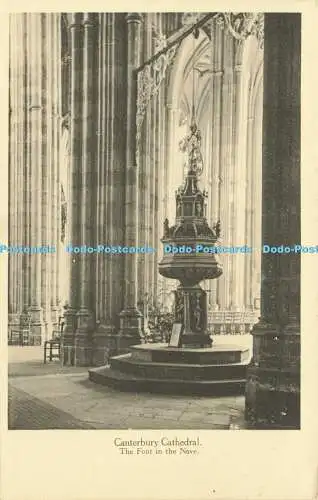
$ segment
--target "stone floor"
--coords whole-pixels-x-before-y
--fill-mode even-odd
[[[168,396],[155,394],[119,392],[111,388],[97,385],[89,381],[87,369],[61,366],[57,360],[43,365],[43,349],[36,347],[21,347],[9,346],[9,364],[8,421],[9,429],[177,429],[244,429],[244,396],[219,398],[205,397]]]

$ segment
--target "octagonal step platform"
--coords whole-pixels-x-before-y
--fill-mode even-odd
[[[246,371],[249,360],[249,350],[235,346],[221,345],[209,348],[194,349],[190,348],[176,348],[170,347],[166,344],[140,344],[130,348],[130,353],[112,357],[109,365],[89,370],[89,379],[94,382],[125,391],[204,395],[214,395],[243,394],[245,389]]]

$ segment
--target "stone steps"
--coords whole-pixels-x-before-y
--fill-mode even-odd
[[[216,380],[191,380],[164,378],[146,378],[114,369],[109,366],[97,368],[89,370],[89,379],[93,382],[112,387],[119,390],[133,392],[140,392],[180,394],[215,396],[236,395],[245,393],[245,377],[243,378]]]
[[[242,362],[230,364],[198,364],[176,363],[150,362],[140,361],[133,358],[131,354],[127,354],[119,356],[113,357],[110,361],[111,368],[126,374],[130,374],[139,377],[150,379],[156,379],[160,380],[164,379],[188,381],[208,381],[245,379],[246,375],[247,364]]]
[[[162,363],[174,363],[206,365],[217,365],[226,364],[230,365],[249,361],[249,349],[235,346],[225,345],[217,345],[210,348],[175,348],[171,347],[167,344],[142,344],[129,347],[133,359],[138,361]]]
[[[89,377],[91,381],[113,387],[120,390],[137,392],[141,391],[155,393],[164,393],[215,396],[243,394],[245,390],[246,374],[249,358],[249,350],[236,346],[220,345],[208,348],[174,348],[166,344],[141,344],[130,347],[130,352],[112,357],[110,361],[110,365],[89,370]]]

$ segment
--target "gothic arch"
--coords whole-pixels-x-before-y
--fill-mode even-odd
[[[197,59],[206,49],[206,47],[209,43],[209,39],[201,29],[197,39],[190,35],[182,41],[181,45],[178,50],[175,60],[171,69],[167,94],[167,107],[175,107],[179,100],[184,82],[192,68],[193,64],[193,60]]]

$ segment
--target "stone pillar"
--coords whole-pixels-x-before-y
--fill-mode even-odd
[[[70,166],[71,174],[70,213],[69,215],[71,223],[70,232],[70,243],[74,246],[80,246],[81,240],[81,178],[83,151],[82,150],[82,115],[83,81],[82,67],[83,61],[83,29],[82,20],[83,14],[77,13],[71,15],[71,22],[69,27],[71,36],[71,73],[70,77],[71,81],[70,98]],[[70,296],[69,307],[65,314],[65,323],[63,339],[62,354],[62,360],[64,364],[74,364],[75,360],[74,344],[75,340],[75,332],[77,328],[77,318],[76,314],[79,308],[80,302],[80,277],[81,263],[78,254],[72,254],[71,258],[70,273]]]
[[[141,41],[141,30],[142,16],[138,13],[129,13],[126,18],[127,22],[127,56],[128,60],[127,83],[127,130],[126,153],[126,183],[125,216],[125,227],[126,231],[125,240],[125,246],[138,247],[138,188],[139,182],[138,167],[136,159],[136,123],[137,101],[137,75],[136,70],[140,63]],[[120,327],[118,339],[118,349],[123,350],[131,345],[140,343],[142,334],[141,325],[141,314],[137,307],[137,291],[138,287],[137,274],[138,257],[137,254],[132,253],[125,255],[125,298],[124,309],[120,314]]]
[[[9,83],[10,87],[9,102],[9,136],[10,140],[9,145],[9,239],[8,244],[14,246],[23,244],[19,236],[21,228],[19,219],[20,211],[23,210],[23,162],[21,162],[21,151],[23,155],[23,121],[24,101],[21,102],[20,98],[23,93],[23,77],[22,73],[24,53],[23,40],[23,14],[11,14],[9,19],[10,41],[9,66]],[[9,337],[10,335],[10,330],[19,330],[20,315],[22,306],[19,299],[19,281],[21,284],[21,272],[20,272],[22,256],[17,254],[11,253],[8,257],[9,285],[8,289],[9,321]]]
[[[96,226],[97,242],[101,244],[105,242],[113,245],[113,233],[111,224],[112,204],[112,188],[110,184],[110,167],[109,163],[112,158],[111,154],[112,150],[111,146],[112,132],[110,121],[111,116],[107,114],[107,109],[112,109],[111,94],[111,69],[113,62],[111,58],[112,54],[114,21],[112,13],[99,13],[98,73],[98,101],[99,105],[98,114],[97,177],[97,201]],[[109,338],[113,330],[111,314],[111,296],[110,287],[112,287],[112,268],[113,261],[110,255],[97,254],[96,267],[96,314],[97,328],[93,335],[94,364],[103,365],[107,361],[108,355]]]
[[[62,134],[60,118],[62,111],[61,100],[61,35],[61,19],[60,14],[53,13],[48,16],[52,31],[52,40],[50,41],[51,51],[51,55],[47,54],[51,61],[51,77],[50,92],[52,93],[51,102],[52,106],[50,119],[52,129],[52,133],[50,143],[51,186],[50,192],[52,216],[51,225],[51,236],[56,248],[56,254],[51,257],[51,289],[50,293],[51,311],[51,319],[53,327],[57,328],[59,314],[62,310],[59,310],[60,290],[59,278],[60,274],[61,218],[60,193],[61,189],[60,180],[61,182],[60,170],[66,164],[61,164],[60,147],[60,136]]]
[[[42,201],[41,197],[42,193],[42,155],[43,151],[42,132],[42,125],[43,99],[44,95],[42,85],[42,76],[43,66],[42,54],[43,48],[42,39],[42,35],[45,35],[43,21],[45,14],[35,13],[29,14],[28,35],[30,42],[28,57],[29,83],[28,108],[29,139],[28,162],[28,166],[31,178],[30,193],[30,210],[29,214],[30,234],[30,247],[37,247],[42,245]],[[43,318],[43,310],[41,304],[41,263],[42,257],[40,253],[34,253],[29,256],[30,264],[30,304],[29,311],[32,331],[33,343],[37,345],[41,344],[44,329]]]
[[[42,121],[47,133],[42,133],[42,165],[41,202],[42,206],[41,215],[41,236],[43,244],[57,248],[57,242],[52,236],[52,220],[56,215],[51,211],[52,205],[52,188],[51,167],[50,163],[52,147],[53,109],[53,105],[54,95],[52,91],[52,87],[55,83],[53,77],[55,59],[52,45],[55,42],[57,33],[53,30],[52,22],[55,14],[43,14],[42,25],[42,48],[43,46],[42,71],[43,92],[42,101]],[[52,260],[56,257],[56,253],[43,254],[41,260],[41,304],[43,311],[43,319],[45,326],[45,333],[43,341],[51,337],[52,332],[50,299],[51,277],[51,270]]]
[[[151,246],[151,235],[153,226],[151,222],[151,204],[152,192],[151,179],[154,168],[153,130],[155,129],[154,123],[153,106],[153,97],[148,104],[144,112],[144,116],[138,148],[138,241],[140,246]],[[149,283],[151,276],[149,262],[149,255],[141,254],[138,257],[138,289],[137,293],[138,297],[138,307],[142,310],[142,303],[148,300],[147,295],[150,295]],[[150,13],[145,15],[144,24],[143,43],[145,60],[148,60],[152,54],[152,30],[153,26],[152,19],[153,15]],[[143,331],[145,327],[144,323],[145,317],[142,323]]]
[[[54,119],[56,113],[57,101],[54,91],[60,83],[55,77],[55,69],[58,65],[53,48],[58,43],[59,33],[53,22],[58,16],[54,14],[26,13],[28,14],[13,14],[10,18],[10,38],[11,42],[10,59],[10,99],[11,103],[10,122],[10,137],[12,141],[10,145],[10,242],[13,246],[34,247],[46,246],[51,247],[56,245],[56,239],[51,227],[56,217],[53,201],[53,187],[57,177],[53,175],[51,159],[55,143],[53,136],[56,129]],[[10,260],[10,284],[9,297],[11,309],[19,314],[21,328],[31,325],[30,343],[41,344],[50,332],[49,326],[51,322],[50,306],[52,294],[51,285],[51,269],[57,255],[53,253],[42,254],[29,251],[27,253],[15,255]]]
[[[25,184],[26,180],[24,174],[25,170],[26,138],[26,129],[25,125],[26,121],[26,77],[25,73],[26,57],[25,25],[26,21],[26,14],[14,14],[18,17],[19,29],[20,50],[18,47],[20,58],[20,62],[19,66],[20,70],[18,73],[18,91],[19,97],[18,101],[19,111],[19,132],[18,145],[19,143],[18,165],[17,186],[19,198],[18,204],[17,225],[17,242],[18,246],[23,245],[24,241],[24,228],[23,224],[25,211],[24,205],[25,201]],[[25,279],[23,271],[23,256],[18,257],[16,278],[18,313],[22,312],[24,305],[24,287]]]
[[[234,146],[233,155],[233,163],[234,167],[233,178],[233,235],[232,242],[233,246],[243,246],[245,242],[245,228],[246,176],[246,124],[247,102],[245,95],[244,81],[242,71],[241,50],[237,47],[237,57],[234,72],[235,104]],[[238,311],[238,316],[242,315],[244,308],[243,294],[244,288],[244,270],[246,258],[245,254],[235,254],[231,256],[232,264],[232,278],[231,282],[232,288],[230,308],[234,313]],[[244,325],[239,323],[244,319],[238,319],[236,327],[238,327],[240,332],[244,334]]]
[[[146,244],[151,247],[156,248],[154,235],[155,237],[156,226],[154,218],[155,214],[156,178],[156,171],[158,167],[158,146],[160,138],[158,114],[159,110],[158,105],[158,95],[152,97],[151,104],[151,138],[150,142],[151,148],[149,176],[148,203],[149,203],[148,234]],[[148,268],[148,285],[145,280],[145,288],[149,288],[149,293],[153,298],[154,287],[153,289],[154,275],[158,273],[158,269],[154,264],[154,254],[148,254],[146,257],[146,265]]]
[[[160,169],[164,169],[163,165],[165,150],[165,146],[163,132],[163,122],[165,114],[165,86],[163,81],[154,97],[153,111],[155,116],[153,126],[155,131],[154,136],[154,164],[151,191],[151,208],[152,214],[150,223],[152,227],[152,235],[151,246],[157,250],[148,256],[150,262],[151,276],[150,280],[152,303],[159,303],[162,297],[159,298],[158,281],[158,260],[157,243],[159,235],[159,229],[161,233],[162,219],[159,221],[159,175]],[[164,33],[163,18],[163,13],[155,14],[157,30],[156,39],[157,40],[158,33]],[[158,50],[156,47],[157,41],[155,41],[153,43],[153,54]]]
[[[114,113],[122,117],[123,121],[118,121],[118,126],[122,128],[125,119],[124,104],[120,104],[123,109],[115,108],[116,103],[119,107],[120,99],[116,99],[116,92],[121,93],[121,86],[125,85],[125,77],[116,79],[120,58],[114,60],[119,51],[117,34],[117,13],[99,13],[98,74],[98,125],[97,170],[98,180],[96,226],[97,242],[101,244],[118,245],[122,240],[122,224],[120,219],[121,207],[117,206],[118,200],[122,200],[122,196],[116,189],[121,190],[123,183],[122,176],[124,160],[119,155],[119,151],[125,152],[123,134],[116,134]],[[106,363],[109,356],[116,348],[114,319],[121,309],[118,293],[121,281],[122,259],[112,255],[98,254],[96,264],[96,274],[97,278],[96,289],[96,313],[97,327],[93,335],[94,364],[101,365]],[[117,303],[118,310],[113,310]],[[116,148],[116,140],[119,144]]]
[[[126,28],[125,14],[111,13],[100,13],[99,18],[98,41],[98,97],[97,124],[98,122],[97,169],[98,180],[96,226],[97,241],[101,244],[126,246],[124,235],[124,213],[126,142],[126,138],[123,132],[127,126],[126,113],[127,105],[123,97],[126,93],[127,78],[126,49],[126,43],[121,34]],[[106,363],[108,359],[117,349],[119,314],[123,307],[124,263],[124,256],[100,253],[97,257],[96,275],[96,287],[97,327],[93,334],[93,344],[94,364],[101,365]]]
[[[231,246],[232,218],[231,216],[233,204],[232,194],[233,184],[233,163],[232,159],[233,141],[233,41],[231,35],[224,33],[224,46],[223,50],[224,62],[224,72],[222,80],[222,87],[221,104],[222,108],[221,121],[221,142],[220,165],[220,214],[222,214],[222,229],[222,245]],[[222,254],[223,274],[218,281],[218,302],[221,308],[226,311],[229,309],[231,298],[231,277],[232,255]]]
[[[212,40],[214,40],[212,51],[213,55],[212,59],[211,90],[212,94],[211,103],[211,136],[209,141],[210,147],[209,155],[211,159],[212,192],[209,194],[210,198],[212,218],[211,222],[216,223],[221,217],[219,204],[220,204],[219,196],[220,184],[220,161],[221,105],[221,92],[223,74],[222,65],[223,41],[222,32],[218,24],[212,23],[211,30],[211,34]],[[219,280],[213,280],[209,282],[211,298],[210,307],[211,312],[218,310],[220,305],[218,299],[217,293],[219,285]],[[212,332],[213,334],[213,325]]]
[[[253,133],[255,129],[255,120],[253,115],[249,115],[247,122],[247,175],[246,198],[245,224],[246,226],[246,242],[252,246],[253,238],[252,216],[253,210],[254,192],[255,166],[253,146]],[[246,261],[245,266],[244,293],[244,302],[246,310],[253,311],[253,286],[251,286],[253,279],[252,265],[253,253],[257,252],[255,251],[250,254],[246,254],[245,257]]]
[[[251,242],[252,248],[261,248],[262,235],[261,234],[262,188],[262,132],[263,98],[263,85],[261,84],[256,100],[253,113],[254,119],[253,137],[251,167],[252,172],[251,179],[251,199],[252,203],[251,208]],[[249,301],[254,309],[254,315],[255,321],[259,315],[260,280],[261,268],[261,254],[255,251],[251,254],[250,269],[250,274],[251,278],[249,282],[250,299]]]
[[[264,66],[263,164],[262,223],[262,243],[276,246],[281,244],[292,247],[300,241],[300,68],[301,46],[301,15],[297,13],[265,13]],[[294,252],[289,254],[262,254],[261,319],[253,330],[253,358],[249,368],[246,389],[246,418],[250,425],[259,428],[299,428],[300,424],[300,255]]]
[[[31,13],[27,13],[23,15],[23,31],[25,43],[24,74],[23,84],[24,94],[24,100],[23,104],[24,110],[23,119],[24,117],[23,136],[24,146],[22,162],[23,167],[21,174],[24,186],[23,191],[23,199],[22,236],[22,244],[25,246],[30,246],[30,222],[29,218],[30,206],[31,179],[30,172],[30,157],[29,134],[30,133],[28,117],[28,104],[30,88],[30,75],[28,69],[28,57],[31,52],[30,42],[30,38],[26,35],[28,31]],[[28,313],[28,309],[30,304],[30,257],[27,253],[22,256],[22,272],[23,294],[23,310],[21,316],[21,324],[23,324]]]
[[[164,106],[164,101],[162,107],[161,134],[164,145],[160,150],[160,166],[158,170],[158,210],[157,223],[159,230],[157,233],[157,239],[156,246],[158,250],[157,257],[157,263],[163,258],[163,250],[161,242],[161,236],[160,229],[162,226],[162,222],[167,217],[168,211],[169,196],[171,187],[169,184],[169,162],[172,162],[173,142],[173,133],[174,133],[177,120],[177,111],[169,103]],[[158,292],[160,295],[159,301],[165,301],[169,290],[168,285],[168,280],[164,279],[161,275],[158,275]]]
[[[160,212],[159,208],[160,192],[160,174],[163,169],[165,150],[165,90],[164,86],[161,86],[158,93],[157,104],[157,114],[155,128],[156,126],[158,140],[157,143],[156,154],[155,171],[153,189],[154,202],[153,211],[153,233],[152,246],[156,248],[156,252],[149,256],[153,261],[153,275],[152,292],[153,302],[156,302],[158,295],[158,249],[159,230],[163,221],[159,219]],[[159,301],[163,299],[160,297]]]
[[[56,216],[53,210],[52,195],[52,191],[54,180],[51,174],[51,163],[53,144],[53,131],[54,125],[53,110],[54,96],[53,92],[54,78],[54,64],[55,60],[54,47],[55,36],[57,35],[54,29],[53,21],[55,14],[49,14],[45,16],[45,29],[46,33],[45,40],[46,75],[44,75],[45,86],[46,130],[47,132],[45,138],[46,159],[43,170],[42,189],[42,204],[43,208],[42,217],[43,242],[51,246],[57,247],[57,242],[53,236],[52,223]],[[56,257],[56,252],[53,254],[43,255],[42,262],[42,305],[44,313],[44,319],[47,326],[46,331],[46,339],[51,338],[52,330],[51,299],[51,291],[52,265]]]
[[[80,209],[81,225],[78,229],[80,235],[81,245],[93,248],[95,247],[94,236],[93,202],[96,198],[93,193],[96,186],[96,167],[95,163],[96,139],[96,131],[94,81],[94,28],[95,14],[85,13],[83,25],[83,68],[82,79],[83,83],[82,108],[82,117],[79,124],[82,134],[82,148],[81,169],[78,174],[80,197]],[[94,319],[93,310],[95,298],[93,278],[94,278],[94,263],[95,256],[91,253],[80,253],[79,258],[79,309],[77,313],[77,328],[75,338],[75,364],[83,366],[91,364],[92,346],[92,334],[94,327]]]

